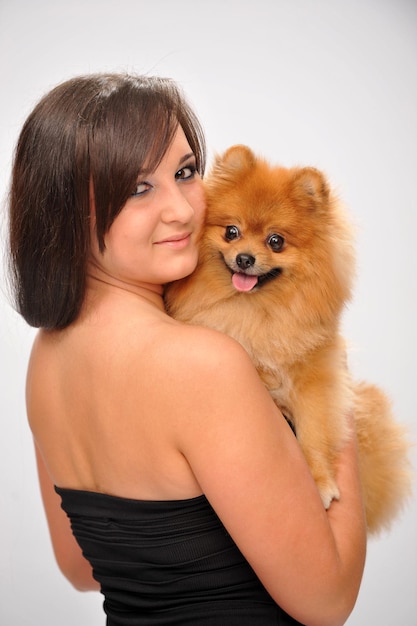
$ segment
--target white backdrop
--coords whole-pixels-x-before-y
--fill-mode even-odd
[[[417,2],[413,0],[217,0],[178,2],[171,0],[0,0],[0,194],[5,199],[13,148],[22,123],[37,99],[55,84],[74,75],[91,71],[126,70],[170,76],[180,82],[200,115],[207,133],[210,155],[235,143],[246,143],[276,163],[311,165],[324,169],[350,209],[358,229],[358,277],[355,297],[345,315],[345,333],[352,345],[351,366],[356,374],[382,385],[392,397],[398,419],[409,425],[412,437],[417,441],[416,355],[417,187]],[[33,333],[14,313],[8,301],[2,275],[0,295],[0,430],[0,623],[5,626],[104,626],[100,595],[77,593],[58,572],[52,555],[37,484],[30,434],[25,420],[24,389],[25,370]],[[392,531],[370,542],[364,580],[357,606],[348,622],[349,626],[417,626],[417,502],[415,497]]]

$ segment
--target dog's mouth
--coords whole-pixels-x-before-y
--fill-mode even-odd
[[[235,289],[240,292],[249,292],[263,286],[281,274],[281,268],[275,268],[267,273],[259,275],[254,275],[241,272],[236,272],[229,268],[232,274],[232,283]]]

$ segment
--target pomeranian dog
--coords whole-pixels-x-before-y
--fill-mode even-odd
[[[354,272],[354,255],[351,229],[323,174],[314,168],[294,168],[272,167],[266,161],[256,157],[248,147],[239,145],[232,147],[217,159],[205,183],[207,202],[206,224],[201,237],[199,263],[193,275],[166,286],[165,301],[169,314],[183,322],[208,326],[230,335],[246,349],[274,400],[294,429],[326,508],[340,495],[335,479],[335,461],[348,433],[347,415],[354,413],[358,437],[361,475],[364,493],[368,532],[373,533],[388,527],[401,508],[410,491],[408,443],[402,428],[392,418],[389,400],[378,387],[364,383],[353,383],[347,365],[345,344],[339,330],[341,313],[351,294]]]

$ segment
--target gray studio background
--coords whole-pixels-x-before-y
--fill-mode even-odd
[[[171,76],[181,83],[205,125],[210,155],[235,143],[246,143],[271,160],[286,165],[313,165],[324,170],[347,204],[357,227],[358,275],[355,296],[344,317],[344,330],[351,346],[350,363],[355,374],[381,384],[391,396],[398,419],[409,426],[412,438],[417,442],[416,291],[417,253],[417,2],[413,0],[219,0],[183,2],[168,0],[36,0],[0,0],[0,138],[1,252],[4,247],[4,206],[13,148],[22,123],[36,101],[53,85],[78,73],[109,70],[127,70]],[[23,323],[13,311],[8,300],[2,270],[0,289],[0,591],[0,624],[7,626],[104,626],[100,595],[77,593],[58,572],[52,553],[38,490],[30,433],[26,424],[24,398],[25,369],[34,332]],[[348,622],[349,626],[417,626],[417,508],[416,495],[392,531],[370,542],[364,580],[357,606]],[[417,467],[416,449],[412,461]]]

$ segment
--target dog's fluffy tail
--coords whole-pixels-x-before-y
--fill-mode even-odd
[[[358,441],[361,478],[364,492],[364,498],[368,533],[373,534],[389,529],[392,523],[401,511],[411,494],[412,473],[409,458],[409,453],[411,445],[408,440],[405,428],[394,420],[391,411],[391,403],[382,390],[376,386],[365,383],[358,383],[354,387],[355,418]]]

